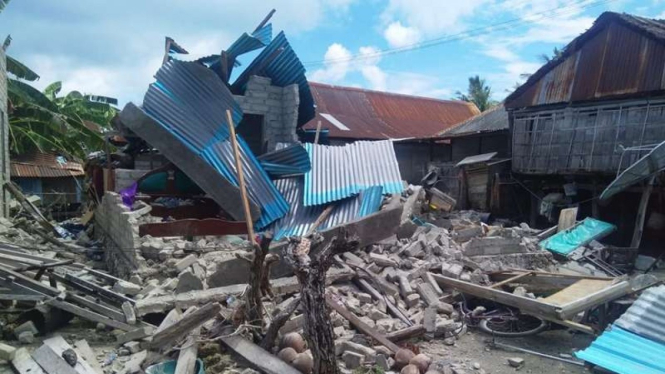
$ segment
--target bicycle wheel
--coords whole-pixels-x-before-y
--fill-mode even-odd
[[[480,330],[488,334],[501,337],[522,337],[537,334],[547,329],[548,325],[546,321],[536,317],[524,314],[519,314],[514,316],[497,316],[484,319],[481,320],[478,326]]]

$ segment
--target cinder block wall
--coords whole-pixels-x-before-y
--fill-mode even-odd
[[[299,96],[298,86],[295,84],[283,88],[271,85],[271,78],[256,76],[251,76],[248,82],[246,91],[244,96],[234,96],[234,98],[239,104],[244,113],[260,115],[264,116],[264,138],[268,143],[268,151],[274,150],[278,142],[293,142],[297,141],[296,130],[298,116]]]
[[[7,103],[7,84],[6,61],[4,50],[0,46],[0,184],[4,184],[4,182],[10,178],[9,173],[9,137]],[[8,195],[3,187],[0,191],[0,217],[8,217]]]
[[[145,260],[140,253],[141,242],[138,235],[138,226],[136,218],[137,212],[133,212],[123,204],[121,196],[113,192],[107,192],[103,197],[95,213],[95,236],[99,239],[103,239],[105,251],[105,260],[108,270],[119,277],[127,278],[132,274],[140,271],[146,266]]]

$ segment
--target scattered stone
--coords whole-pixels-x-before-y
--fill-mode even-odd
[[[446,263],[443,263],[441,269],[442,275],[452,278],[457,279],[459,279],[464,270],[462,265],[456,263],[450,262]]]
[[[285,347],[287,348],[283,348],[278,354],[278,357],[284,361],[288,363],[290,363],[295,359],[298,354],[294,349],[290,347]]]
[[[342,344],[342,350],[346,352],[353,352],[359,354],[363,356],[367,362],[375,362],[377,353],[374,349],[360,344],[349,341],[343,341]]]
[[[512,357],[507,359],[509,365],[512,367],[518,368],[524,365],[524,359],[517,357]]]
[[[135,354],[133,353],[138,353],[141,349],[140,344],[141,343],[136,341],[132,341],[124,344],[124,347],[128,349],[130,353]]]
[[[425,309],[423,319],[423,325],[428,333],[433,333],[437,331],[437,311],[435,307],[430,306]]]
[[[406,305],[410,308],[412,308],[418,304],[421,298],[419,294],[413,293],[415,294],[411,294],[406,297]]]
[[[17,336],[18,337],[22,332],[26,332],[26,331],[30,332],[34,335],[37,335],[39,332],[35,325],[33,321],[28,321],[18,326],[13,330],[16,337]]]
[[[176,293],[182,293],[195,290],[203,290],[204,286],[202,280],[196,276],[192,270],[188,269],[181,272],[178,277],[178,284],[176,288]]]
[[[387,314],[375,309],[369,313],[369,317],[373,319],[371,320],[377,321],[383,319],[388,319],[390,318]]]
[[[136,324],[137,321],[136,316],[135,310],[133,306],[129,301],[126,301],[122,303],[121,308],[125,316],[127,324],[132,325]]]
[[[455,338],[451,337],[447,338],[446,337],[443,341],[444,344],[448,346],[454,346],[456,342]]]
[[[61,355],[62,357],[70,366],[75,367],[78,361],[78,357],[76,353],[72,348],[67,348],[69,349],[64,350]]]
[[[176,263],[175,267],[178,272],[181,272],[186,269],[190,266],[197,261],[197,256],[193,254],[190,254]]]
[[[313,359],[310,352],[303,352],[298,354],[291,364],[295,368],[304,374],[310,374],[312,370],[313,366]]]
[[[120,280],[113,285],[112,291],[125,295],[134,296],[140,293],[141,289],[139,285],[126,281]]]
[[[18,341],[22,344],[30,344],[34,343],[35,340],[34,335],[31,331],[24,331],[18,334]]]
[[[430,357],[424,354],[418,354],[409,361],[409,364],[412,365],[416,366],[421,374],[424,374],[428,369],[432,360],[431,359]]]
[[[480,363],[476,362],[475,361],[472,365],[472,367],[476,370],[480,370],[481,368],[481,367]]]
[[[383,354],[380,354],[376,356],[376,366],[377,366],[382,369],[382,370],[387,371],[391,368],[391,366],[389,362],[389,358]]]
[[[345,351],[342,356],[342,360],[343,360],[347,369],[351,369],[352,370],[357,368],[363,365],[364,361],[364,356],[355,352],[349,351]]]
[[[371,304],[372,302],[372,296],[366,293],[357,293],[356,296],[359,301],[360,301],[361,305],[364,304]]]
[[[400,374],[421,374],[420,371],[416,365],[413,365],[409,364],[401,369]]]
[[[368,260],[373,263],[374,263],[382,268],[389,267],[395,267],[398,265],[396,261],[385,255],[380,254],[376,253],[371,253],[369,254],[369,258]]]
[[[395,353],[395,363],[394,367],[397,369],[400,369],[408,365],[411,359],[415,357],[415,355],[411,350],[405,349],[401,349]]]

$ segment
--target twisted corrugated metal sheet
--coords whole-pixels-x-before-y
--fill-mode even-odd
[[[282,178],[286,176],[292,176],[301,175],[311,170],[311,165],[308,153],[302,145],[298,144],[294,144],[284,148],[264,154],[258,157],[259,160],[264,169],[273,177],[278,178]]]
[[[375,142],[359,141],[345,146],[328,146],[309,143],[305,144],[312,166],[311,171],[305,174],[305,183],[304,206],[310,206],[323,204],[343,199],[352,196],[369,187],[378,186],[384,187],[382,193],[387,194],[401,193],[404,189],[394,149],[391,141],[379,141]]]
[[[652,287],[643,292],[642,294],[635,302],[615,323],[615,325],[632,332],[665,344],[665,284],[657,287]]]
[[[227,53],[234,59],[241,55],[261,48],[269,44],[272,38],[272,24],[268,24],[251,34],[244,33],[227,49]]]
[[[665,361],[662,356],[665,351],[665,345],[625,330],[616,326],[612,326],[594,341],[587,349],[578,352],[574,355],[581,359],[620,374],[660,374],[665,373]]]
[[[278,179],[275,183],[278,189],[284,196],[291,208],[288,214],[269,228],[274,234],[274,239],[278,240],[290,236],[302,236],[307,233],[325,208],[324,205],[306,207],[302,204],[303,198],[303,181],[302,177]],[[322,230],[346,223],[373,213],[379,210],[383,197],[381,193],[382,187],[362,191],[359,195],[337,202],[327,219],[323,221],[317,230]]]
[[[288,42],[283,32],[280,32],[272,41],[252,62],[241,74],[233,84],[232,89],[234,93],[244,93],[248,80],[251,75],[258,75],[271,78],[273,85],[283,87],[293,84],[298,84],[299,88],[299,106],[298,125],[303,125],[314,117],[314,100],[305,74],[306,70]]]
[[[233,152],[230,142],[226,110],[231,110],[234,123],[239,123],[243,114],[227,88],[213,71],[197,63],[173,60],[163,65],[156,75],[157,82],[151,85],[144,99],[144,110],[191,149],[198,156],[202,158],[217,172],[221,174],[233,184],[238,185]],[[272,183],[245,142],[238,136],[239,149],[250,199],[261,208],[262,214],[255,223],[258,230],[285,215],[289,209],[288,205]],[[162,148],[161,152],[168,158],[170,150]]]

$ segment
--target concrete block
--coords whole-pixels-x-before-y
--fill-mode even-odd
[[[369,261],[383,268],[388,267],[397,267],[398,264],[388,256],[376,253],[370,253],[369,256]]]
[[[461,264],[453,263],[449,263],[451,262],[447,263],[443,263],[441,269],[442,275],[452,278],[459,279],[463,271],[463,267]]]
[[[33,321],[28,321],[18,326],[13,330],[14,334],[14,335],[18,337],[22,332],[26,332],[26,331],[30,332],[34,335],[37,335],[39,332],[35,325]]]
[[[31,331],[24,331],[20,333],[19,333],[17,337],[19,342],[22,344],[33,344],[35,340],[34,335]]]
[[[141,292],[141,288],[140,286],[130,282],[124,281],[120,281],[116,282],[112,289],[115,292],[123,294],[132,296],[136,295]]]
[[[373,348],[367,347],[363,345],[349,341],[344,341],[342,344],[343,351],[348,352],[352,352],[360,355],[364,357],[366,361],[371,362],[375,362],[377,352]]]
[[[2,343],[0,343],[0,360],[2,360],[11,361],[14,357],[16,349],[16,348],[13,347],[9,345]]]
[[[192,270],[188,269],[179,274],[178,280],[178,284],[176,288],[176,293],[182,293],[194,290],[200,290],[204,289],[202,280],[195,275]]]
[[[461,243],[465,242],[473,238],[483,236],[483,231],[481,226],[471,226],[468,227],[457,229],[453,232],[453,239],[458,242]]]
[[[197,256],[193,254],[190,254],[176,263],[175,267],[178,272],[181,272],[186,269],[190,266],[197,261]]]

